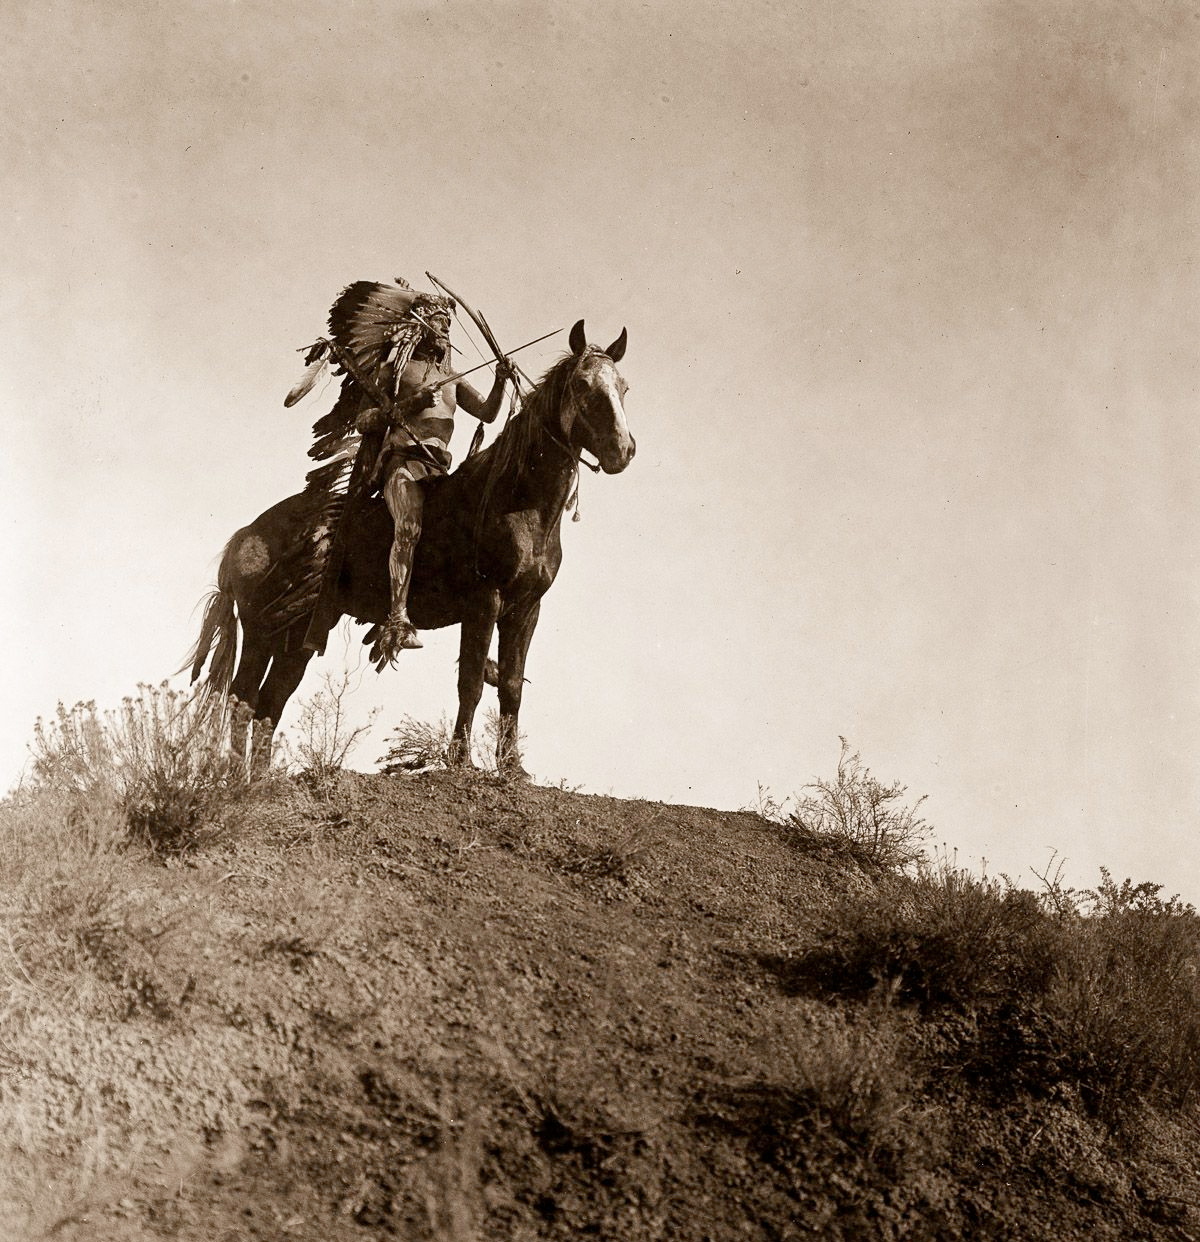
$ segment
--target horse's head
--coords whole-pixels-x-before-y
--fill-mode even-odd
[[[605,473],[614,474],[625,470],[635,453],[636,445],[626,423],[623,402],[628,386],[616,366],[625,353],[628,333],[623,329],[619,337],[605,349],[587,343],[582,319],[570,331],[570,346],[576,363],[570,379],[570,388],[562,408],[562,430],[573,447],[589,451],[596,457]]]

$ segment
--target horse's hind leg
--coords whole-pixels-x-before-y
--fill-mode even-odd
[[[261,687],[271,659],[271,653],[267,645],[244,636],[243,648],[237,670],[230,686],[230,694],[252,709],[256,708]]]
[[[254,767],[260,768],[269,764],[272,739],[284,707],[301,682],[308,663],[315,653],[307,648],[275,656],[259,692],[255,712],[255,722],[252,763]]]
[[[271,659],[271,653],[265,642],[251,637],[243,629],[243,645],[238,667],[230,686],[229,694],[235,701],[231,722],[233,751],[244,761],[247,757],[247,733],[256,711],[261,686]]]

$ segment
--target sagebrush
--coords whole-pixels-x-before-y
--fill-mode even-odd
[[[37,720],[34,731],[31,789],[62,794],[97,802],[115,799],[130,835],[168,853],[191,849],[221,830],[223,811],[247,789],[250,779],[246,764],[230,747],[231,704],[201,692],[184,692],[163,684],[139,686],[136,696],[127,696],[118,710],[100,713],[93,702],[78,703],[68,710],[61,702],[52,721]]]
[[[315,793],[327,795],[331,793],[350,753],[369,731],[378,715],[378,709],[371,710],[365,723],[354,726],[349,722],[347,699],[355,685],[352,672],[343,671],[338,674],[325,674],[320,689],[303,701],[296,721],[284,741],[302,778]]]
[[[448,767],[453,733],[448,719],[444,713],[436,723],[430,723],[405,714],[387,738],[388,749],[378,760],[385,774],[394,775]],[[524,734],[502,746],[499,714],[494,707],[485,712],[481,736],[472,737],[469,748],[469,756],[473,765],[478,756],[485,771],[495,773],[501,770],[508,759],[519,755],[524,742]]]
[[[425,722],[406,714],[393,729],[387,740],[388,748],[378,761],[382,766],[381,770],[389,775],[447,766],[452,731],[444,713],[437,723]]]

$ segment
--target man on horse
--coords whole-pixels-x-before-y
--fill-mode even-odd
[[[381,667],[396,660],[400,651],[423,646],[406,610],[414,551],[422,529],[423,479],[449,471],[455,410],[460,407],[483,423],[494,422],[502,406],[507,381],[515,379],[515,370],[505,356],[498,359],[494,382],[487,398],[454,373],[449,332],[454,300],[438,294],[415,291],[397,278],[397,287],[360,281],[347,287],[329,311],[330,338],[310,350],[310,373],[331,356],[346,374],[335,410],[313,425],[317,438],[309,454],[318,459],[338,456],[347,461],[350,447],[356,448],[346,503],[380,490],[393,520],[394,535],[389,558],[391,609],[372,654]],[[290,405],[311,388],[316,376],[308,373],[287,398]],[[326,578],[337,573],[337,556],[331,556]]]
[[[396,396],[391,416],[371,405],[365,413],[367,423],[380,414],[389,422],[367,489],[380,489],[393,521],[394,535],[389,560],[392,594],[392,610],[379,638],[380,658],[393,663],[401,650],[420,648],[422,644],[407,614],[407,596],[414,551],[420,535],[423,506],[422,479],[448,471],[452,461],[449,447],[456,408],[460,407],[483,423],[494,423],[504,399],[506,384],[515,374],[506,358],[497,365],[493,386],[485,400],[467,380],[453,380],[449,334],[452,302],[435,294],[417,294],[412,315],[427,326],[406,365],[394,377],[384,373],[385,382],[391,380]]]
[[[382,504],[365,501],[372,478],[390,477],[393,461],[434,461],[428,440],[447,441],[447,417],[459,404],[494,418],[506,381],[502,376],[487,400],[463,396],[462,373],[447,372],[448,305],[421,303],[412,291],[365,283],[346,290],[331,313],[331,333],[308,349],[308,370],[286,399],[289,406],[310,390],[333,359],[345,374],[336,407],[317,422],[311,455],[319,461],[303,490],[274,504],[229,539],[189,662],[195,682],[209,665],[205,686],[223,701],[236,697],[252,714],[254,753],[265,759],[272,734],[312,658],[342,616],[373,627],[366,641],[375,638],[393,610],[394,594],[424,629],[459,626],[458,709],[449,756],[453,763],[471,762],[471,728],[488,673],[488,651],[497,636],[498,765],[517,776],[522,770],[517,739],[526,660],[545,592],[554,581],[562,558],[561,523],[585,451],[605,474],[619,474],[637,451],[624,414],[625,382],[617,369],[627,347],[625,331],[605,350],[587,342],[582,319],[569,332],[569,349],[522,398],[521,408],[473,467],[445,477],[416,520],[405,508],[405,482],[392,489],[393,513],[412,522],[405,544],[424,525],[410,598],[391,589],[388,561],[395,529]],[[487,339],[498,361],[505,356],[482,316],[457,299]],[[375,470],[387,439],[403,443]],[[453,384],[454,404],[427,397]],[[245,731],[233,730],[234,744],[244,753]]]

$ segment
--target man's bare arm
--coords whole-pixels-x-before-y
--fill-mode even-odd
[[[491,390],[485,400],[472,385],[464,380],[458,381],[455,393],[458,407],[485,423],[493,423],[500,411],[504,396],[506,382],[514,376],[514,370],[507,360],[497,365],[496,374]]]

